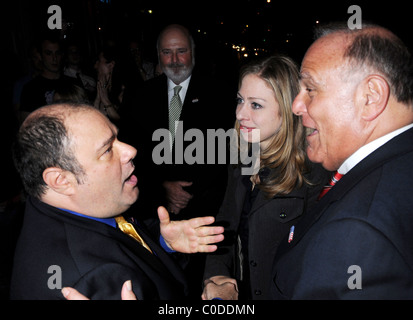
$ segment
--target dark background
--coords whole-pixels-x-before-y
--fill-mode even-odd
[[[312,32],[317,20],[321,23],[338,20],[347,21],[352,14],[347,13],[349,6],[355,4],[361,7],[363,21],[371,21],[389,28],[411,45],[412,41],[411,36],[412,27],[410,7],[407,1],[378,2],[374,1],[314,1],[304,2],[272,0],[268,4],[267,0],[194,0],[190,1],[180,0],[169,1],[125,0],[13,0],[3,9],[1,35],[4,44],[1,49],[9,62],[3,67],[11,69],[8,77],[17,78],[28,70],[27,50],[38,34],[46,29],[48,18],[52,15],[47,13],[49,5],[59,5],[62,9],[62,16],[65,23],[61,34],[67,38],[76,38],[82,42],[88,57],[93,64],[98,48],[106,41],[114,41],[120,45],[123,41],[132,37],[141,40],[146,59],[156,63],[156,39],[159,32],[166,24],[177,23],[187,26],[193,34],[198,47],[197,54],[201,57],[209,57],[216,59],[225,52],[231,52],[241,63],[246,52],[250,59],[256,52],[260,54],[281,51],[287,53],[299,62],[312,39]],[[232,49],[232,45],[247,48],[242,52]]]

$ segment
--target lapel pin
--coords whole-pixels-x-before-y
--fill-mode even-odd
[[[295,226],[293,226],[295,225],[291,226],[289,235],[288,239],[288,243],[290,243],[293,239]]]

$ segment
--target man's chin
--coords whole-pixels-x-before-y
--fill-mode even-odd
[[[179,84],[186,80],[191,74],[192,70],[192,69],[169,68],[168,68],[165,68],[164,71],[165,75],[172,81],[176,84]]]
[[[138,200],[139,196],[139,190],[136,186],[133,190],[133,193],[130,194],[128,198],[125,202],[125,203],[130,206],[129,207],[131,206]]]

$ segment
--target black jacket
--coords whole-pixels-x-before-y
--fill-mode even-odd
[[[287,241],[290,227],[298,222],[302,217],[310,204],[314,203],[326,179],[326,173],[318,164],[308,177],[314,184],[311,188],[306,184],[286,195],[277,195],[270,199],[266,198],[263,192],[259,191],[256,197],[248,216],[248,235],[249,275],[242,274],[242,258],[239,237],[239,227],[245,199],[248,191],[243,179],[248,178],[241,175],[241,169],[229,167],[229,178],[224,201],[217,216],[217,225],[225,225],[225,245],[221,245],[216,253],[208,255],[205,270],[204,279],[219,275],[229,276],[238,280],[249,276],[251,286],[251,299],[271,299],[271,272],[273,260],[281,241]]]
[[[351,169],[319,202],[296,227],[293,241],[280,247],[273,273],[274,277],[273,289],[274,299],[413,299],[413,183],[412,165],[413,161],[413,128],[394,138],[376,150]]]
[[[91,299],[120,299],[121,286],[128,279],[132,280],[133,290],[139,300],[152,299],[181,299],[185,297],[186,291],[185,277],[182,271],[161,247],[149,237],[142,228],[136,227],[141,235],[156,254],[152,255],[133,239],[119,230],[103,223],[71,214],[29,197],[27,201],[23,226],[15,254],[11,288],[11,299],[64,299],[59,289],[54,287],[59,284],[60,279],[56,279],[61,271],[61,285],[74,287]]]

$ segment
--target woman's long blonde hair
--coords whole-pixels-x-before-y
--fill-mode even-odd
[[[265,179],[261,179],[258,186],[266,195],[267,197],[271,198],[278,194],[287,194],[297,187],[300,187],[305,181],[304,175],[306,170],[306,159],[304,147],[305,135],[305,131],[302,125],[301,118],[293,114],[292,109],[292,104],[295,97],[299,92],[299,72],[297,66],[293,60],[286,56],[282,55],[274,55],[263,60],[253,61],[241,69],[239,81],[239,89],[245,76],[252,74],[257,76],[264,80],[274,92],[275,97],[279,105],[279,109],[281,120],[281,124],[279,130],[271,139],[266,149],[260,151],[260,169],[266,168],[270,169],[270,173]],[[239,122],[236,120],[235,127],[239,135]]]

